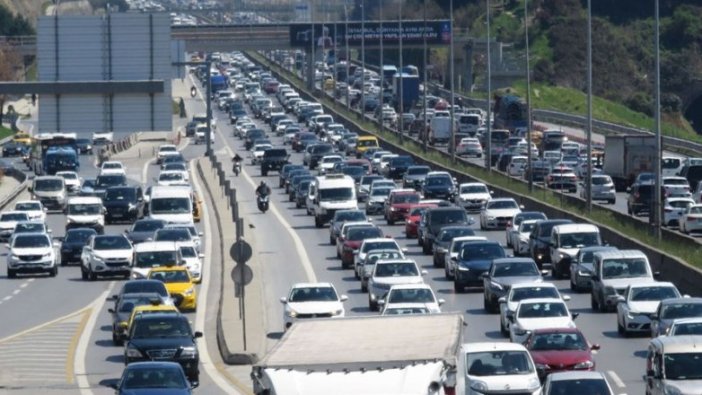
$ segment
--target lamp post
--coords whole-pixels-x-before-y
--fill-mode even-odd
[[[383,43],[384,39],[383,22],[383,8],[384,4],[383,0],[379,0],[379,17],[380,21],[379,26],[379,37],[380,59],[380,87],[378,101],[378,106],[376,109],[378,116],[378,120],[380,124],[380,131],[383,132],[384,130],[383,114],[384,96],[385,73],[384,72],[384,48]]]
[[[418,132],[421,133],[422,139],[423,144],[422,145],[424,153],[427,151],[427,142],[428,138],[427,133],[427,96],[428,82],[427,61],[428,55],[427,51],[426,30],[427,28],[426,3],[427,0],[423,0],[423,10],[424,30],[422,35],[423,37],[423,120],[422,129]]]
[[[591,0],[588,0],[587,5],[587,17],[588,21],[587,32],[587,132],[587,169],[585,189],[586,195],[587,209],[588,213],[592,211],[592,23]]]
[[[400,69],[399,72],[400,77],[399,82],[399,121],[398,119],[400,142],[403,143],[404,139],[403,133],[404,131],[404,124],[403,120],[404,108],[403,85],[404,87],[403,56],[403,43],[402,12],[402,8],[403,0],[399,1],[399,65]]]
[[[350,90],[351,88],[349,84],[350,78],[349,71],[350,73],[350,61],[349,36],[348,11],[346,2],[344,3],[345,23],[345,36],[346,68],[346,105],[347,111],[350,110]]]
[[[491,99],[491,58],[490,29],[490,0],[486,0],[487,5],[486,9],[487,31],[487,53],[486,57],[487,65],[487,111],[486,132],[487,136],[485,140],[486,142],[486,166],[489,174],[492,170],[491,134],[491,108],[492,104]]]
[[[661,230],[662,216],[661,174],[662,156],[661,118],[660,109],[660,27],[659,0],[654,0],[655,14],[655,106],[654,110],[655,118],[656,152],[654,165],[655,179],[654,202],[654,213],[650,218],[655,218],[654,231],[656,237],[659,241],[662,236]]]
[[[528,189],[530,193],[533,191],[533,182],[532,159],[532,134],[531,132],[532,128],[531,105],[530,99],[531,95],[530,84],[530,67],[529,48],[528,25],[528,0],[525,0],[524,15],[525,39],[526,63],[526,87],[527,91],[526,95],[527,105],[527,171],[529,176],[528,179]]]
[[[365,91],[363,88],[363,84],[365,81],[365,18],[365,0],[361,0],[361,13],[362,17],[361,24],[361,62],[362,63],[361,78],[362,83],[361,86],[361,100],[359,108],[360,108],[361,118],[365,120]]]
[[[455,111],[454,104],[455,106],[454,67],[454,40],[453,19],[453,0],[450,0],[450,24],[451,28],[450,43],[449,42],[450,47],[449,66],[451,98],[450,125],[450,138],[449,147],[451,154],[452,162],[456,162],[455,143],[455,117],[454,115]]]

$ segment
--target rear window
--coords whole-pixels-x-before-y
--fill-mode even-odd
[[[287,151],[284,149],[269,149],[264,152],[264,157],[282,157],[287,156]]]
[[[467,215],[465,211],[461,209],[457,210],[445,210],[435,211],[431,212],[431,221],[432,225],[441,224],[462,223],[467,221]]]

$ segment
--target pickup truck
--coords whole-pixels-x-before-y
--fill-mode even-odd
[[[114,133],[112,132],[93,132],[92,137],[93,145],[106,144],[112,143],[114,140]]]

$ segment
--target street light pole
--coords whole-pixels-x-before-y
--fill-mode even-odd
[[[365,29],[365,0],[361,0],[361,13],[362,11],[361,30],[362,37],[361,44],[361,61],[362,65],[361,76],[361,101],[359,106],[360,110],[361,118],[365,120],[365,90],[363,86],[365,79]]]
[[[384,39],[383,22],[383,8],[384,4],[383,0],[379,0],[379,17],[380,21],[379,26],[379,37],[380,59],[380,87],[378,101],[378,107],[376,107],[376,111],[378,115],[378,119],[380,126],[380,131],[384,132],[383,106],[384,104],[384,92],[383,92],[385,83],[384,62],[384,47],[383,43]]]
[[[456,161],[455,144],[455,132],[454,117],[455,110],[454,106],[455,101],[454,72],[454,35],[455,33],[453,27],[453,0],[450,0],[450,24],[451,28],[450,43],[450,54],[449,65],[451,97],[450,126],[450,137],[449,148],[451,152],[452,163]]]
[[[528,25],[528,0],[525,0],[524,13],[525,39],[526,61],[526,87],[527,91],[526,95],[527,105],[527,171],[529,176],[528,179],[528,189],[530,193],[533,191],[533,182],[532,159],[532,124],[531,107],[530,72],[529,46]]]
[[[400,76],[399,83],[399,119],[397,124],[399,125],[399,130],[400,142],[403,143],[404,138],[403,134],[404,130],[403,113],[404,115],[404,104],[403,89],[404,83],[403,60],[403,41],[402,37],[403,33],[402,16],[402,8],[403,0],[399,1],[399,68],[400,66],[399,75]]]
[[[661,240],[662,235],[661,231],[662,213],[661,175],[662,155],[661,119],[660,108],[660,27],[659,0],[655,0],[655,110],[654,108],[655,118],[656,152],[654,165],[655,177],[654,204],[654,215],[650,216],[655,219],[655,235],[657,240]]]
[[[349,36],[348,12],[346,2],[344,4],[345,20],[345,36],[346,68],[346,107],[348,112],[350,109],[350,92],[351,86],[349,85],[350,77],[349,73],[350,71],[350,61]]]
[[[423,0],[423,10],[424,30],[422,35],[423,37],[423,103],[423,122],[421,130],[417,133],[421,133],[423,151],[426,152],[427,150],[427,142],[428,138],[427,133],[427,97],[428,83],[427,60],[428,56],[427,49],[426,32],[427,28],[426,1],[428,0]]]
[[[588,20],[587,35],[587,119],[587,170],[585,190],[586,191],[587,211],[592,212],[592,23],[591,0],[588,0],[587,5]]]
[[[486,57],[487,65],[487,104],[486,137],[485,139],[486,143],[486,166],[490,174],[492,170],[491,133],[491,115],[492,111],[491,90],[491,65],[490,20],[490,0],[486,0],[487,5],[486,9],[487,31],[487,53]]]

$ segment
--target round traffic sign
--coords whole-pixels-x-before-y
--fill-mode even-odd
[[[253,273],[250,267],[244,263],[239,263],[232,269],[231,273],[231,277],[235,284],[247,285],[251,282],[253,277]]]
[[[233,260],[238,263],[243,263],[247,261],[251,258],[252,254],[252,249],[250,245],[244,240],[239,240],[232,244],[230,251],[230,255]]]

